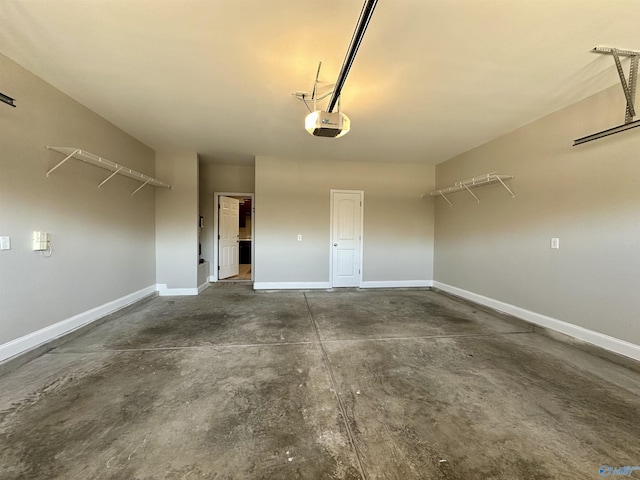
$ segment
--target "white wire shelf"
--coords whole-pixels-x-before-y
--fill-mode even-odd
[[[75,147],[62,147],[46,146],[47,149],[57,152],[65,156],[65,158],[46,173],[47,178],[54,171],[72,157],[73,158],[110,171],[113,173],[99,184],[97,188],[101,187],[116,175],[122,175],[142,183],[142,184],[130,194],[134,195],[146,185],[157,187],[172,189],[172,186],[159,180],[106,159],[94,154]]]
[[[446,195],[460,191],[466,190],[479,202],[479,198],[470,189],[499,182],[511,195],[513,199],[515,195],[504,182],[515,177],[512,175],[504,175],[493,172],[471,178],[459,181],[453,185],[445,188],[436,190],[422,195],[423,198],[430,196],[440,196],[444,198],[451,207],[453,205],[446,196]]]

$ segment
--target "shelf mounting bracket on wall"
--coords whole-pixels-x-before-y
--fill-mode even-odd
[[[98,185],[98,189],[117,175],[122,175],[143,183],[131,193],[132,196],[147,185],[164,188],[173,189],[172,185],[167,184],[161,181],[108,160],[92,153],[73,147],[57,147],[47,146],[46,148],[57,152],[66,155],[64,159],[49,170],[46,174],[47,178],[57,169],[71,158],[74,158],[113,172],[109,176]]]
[[[623,50],[615,48],[598,46],[591,50],[595,53],[612,55],[615,64],[626,101],[625,114],[625,123],[621,125],[590,135],[575,140],[573,146],[575,146],[634,128],[640,127],[640,120],[632,120],[636,115],[634,103],[635,99],[637,85],[638,69],[640,57],[640,51]],[[625,76],[620,59],[621,55],[631,57],[629,76],[628,81]]]
[[[122,167],[118,167],[118,169],[116,170],[110,175],[102,182],[98,185],[98,188],[100,188],[116,175],[121,171]]]
[[[511,189],[505,184],[504,180],[515,178],[511,175],[503,175],[493,172],[490,173],[459,181],[452,186],[426,193],[422,195],[422,199],[428,196],[441,196],[451,207],[453,205],[446,195],[460,191],[465,190],[473,196],[479,204],[479,198],[470,189],[498,182],[509,192],[512,198],[516,197]]]

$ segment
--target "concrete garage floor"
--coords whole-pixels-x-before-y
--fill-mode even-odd
[[[600,478],[599,466],[640,466],[640,367],[629,360],[616,363],[585,350],[532,332],[528,325],[490,313],[440,293],[422,290],[255,293],[246,285],[228,284],[211,287],[198,297],[161,297],[123,312],[44,355],[0,377],[0,479],[20,479],[491,479]]]

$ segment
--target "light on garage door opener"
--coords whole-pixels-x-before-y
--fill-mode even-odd
[[[311,98],[313,102],[313,111],[309,107],[306,93],[300,92],[293,93],[296,97],[304,102],[310,112],[305,119],[305,129],[314,136],[337,138],[345,135],[350,129],[350,118],[340,111],[340,96],[343,87],[377,3],[377,0],[366,0],[363,7],[346,55],[335,85],[332,91],[319,97],[318,86],[318,80],[321,64],[319,64]],[[331,95],[327,111],[317,109],[317,102],[329,96]],[[333,111],[337,105],[337,112]]]

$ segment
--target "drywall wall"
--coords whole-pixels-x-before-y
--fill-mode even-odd
[[[197,294],[198,280],[198,155],[194,152],[171,153],[167,152],[156,152],[156,170],[159,177],[174,187],[170,190],[160,188],[156,192],[156,255],[157,285],[164,285],[175,294]],[[160,295],[167,294],[164,287],[160,287]]]
[[[255,216],[254,234],[255,248],[255,283],[288,282],[314,283],[330,281],[330,189],[364,190],[363,282],[389,282],[397,285],[407,281],[422,282],[431,280],[433,271],[433,230],[434,214],[432,202],[421,198],[421,194],[433,188],[435,169],[431,166],[320,161],[256,157]],[[303,235],[303,241],[297,241],[297,234]]]
[[[440,198],[436,200],[435,280],[471,292],[597,332],[640,345],[640,296],[637,291],[640,280],[640,190],[637,183],[640,178],[640,130],[633,130],[574,147],[573,140],[623,123],[625,103],[619,85],[546,117],[437,166],[437,184],[440,189],[458,180],[493,171],[516,176],[509,183],[517,196],[513,200],[499,184],[474,190],[481,200],[478,204],[467,192],[450,195],[453,208]],[[560,238],[560,247],[557,251],[550,248],[551,237]]]
[[[200,213],[203,217],[204,226],[200,233],[200,241],[202,245],[202,258],[210,262],[211,268],[210,275],[214,275],[215,266],[213,262],[214,256],[213,252],[215,247],[214,236],[214,192],[239,193],[253,193],[255,188],[255,166],[212,164],[200,163]]]
[[[109,175],[108,171],[74,160],[69,160],[47,178],[44,174],[65,157],[45,149],[46,145],[78,147],[150,175],[154,175],[154,151],[4,56],[0,54],[0,90],[16,99],[17,109],[0,103],[0,235],[11,236],[11,250],[0,251],[0,345],[141,290],[155,285],[155,200],[153,188],[146,187],[132,197],[130,193],[140,184],[119,175],[99,189],[97,185]],[[31,250],[34,230],[51,232],[53,254],[48,259]]]

